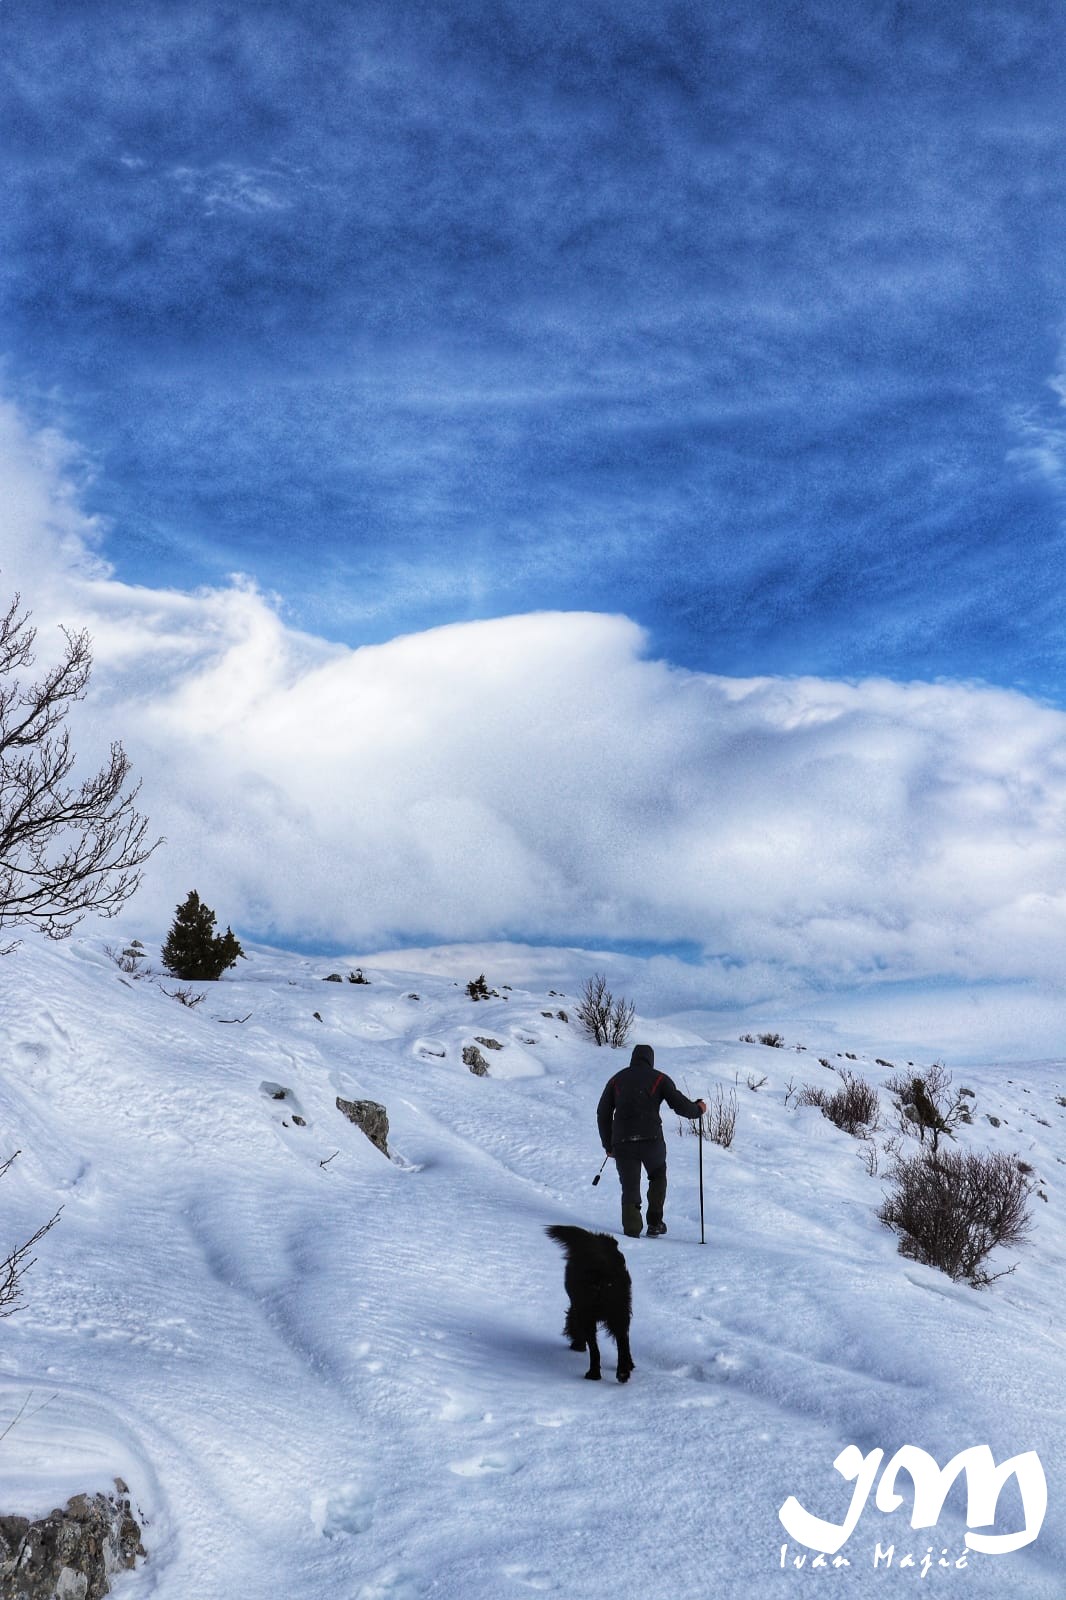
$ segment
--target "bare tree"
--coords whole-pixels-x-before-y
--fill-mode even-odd
[[[63,939],[88,912],[112,917],[140,884],[140,869],[160,841],[146,843],[148,822],[134,807],[140,785],[125,788],[131,766],[120,743],[112,743],[108,760],[97,773],[78,784],[69,781],[76,758],[63,723],[72,705],[85,697],[93,663],[89,633],[62,630],[66,643],[63,659],[36,682],[23,676],[33,664],[36,633],[17,593],[0,623],[0,929],[35,924],[48,938]],[[0,955],[16,949],[17,940],[0,947]]]

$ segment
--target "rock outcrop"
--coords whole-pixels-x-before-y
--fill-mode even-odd
[[[489,1071],[488,1062],[476,1045],[470,1044],[463,1047],[462,1059],[472,1073],[479,1076],[487,1075]]]
[[[389,1126],[386,1108],[380,1104],[368,1101],[351,1102],[338,1097],[336,1101],[337,1108],[352,1122],[361,1129],[375,1146],[385,1155],[389,1155],[387,1144]]]
[[[110,1577],[116,1572],[133,1568],[138,1556],[145,1557],[140,1528],[131,1511],[126,1485],[117,1479],[115,1494],[76,1495],[63,1507],[40,1519],[0,1515],[0,1600],[99,1600],[110,1592]]]

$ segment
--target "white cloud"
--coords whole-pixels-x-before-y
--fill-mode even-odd
[[[1047,480],[1057,488],[1061,488],[1066,474],[1066,423],[1062,414],[1066,404],[1066,376],[1060,373],[1048,379],[1046,385],[1056,396],[1054,413],[1049,416],[1046,402],[1036,406],[1016,407],[1009,413],[1009,421],[1022,442],[1007,453],[1007,458],[1035,476]]]
[[[977,685],[768,679],[734,680],[683,671],[647,657],[643,632],[624,617],[580,613],[532,615],[447,627],[362,649],[344,650],[287,629],[277,607],[245,581],[192,594],[122,585],[98,559],[99,531],[80,514],[70,481],[76,462],[60,439],[32,437],[12,408],[0,411],[0,484],[11,512],[0,546],[4,585],[19,584],[39,623],[87,624],[95,637],[97,671],[80,731],[88,756],[119,735],[144,779],[143,803],[169,844],[155,857],[133,914],[157,932],[193,884],[235,928],[365,948],[398,937],[481,940],[504,932],[559,940],[695,940],[714,955],[742,959],[761,975],[776,970],[836,983],[943,975],[959,980],[1057,978],[1066,927],[1066,715],[1016,693]]]

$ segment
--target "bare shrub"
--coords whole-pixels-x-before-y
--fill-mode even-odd
[[[765,1046],[776,1048],[782,1048],[784,1044],[783,1036],[775,1032],[767,1032],[758,1035],[758,1042]]]
[[[475,979],[469,981],[466,986],[466,992],[469,998],[474,1001],[486,1000],[491,996],[487,984],[485,975],[481,974]]]
[[[768,1082],[768,1078],[765,1074],[757,1079],[754,1074],[749,1073],[746,1080],[748,1089],[754,1092],[758,1090]]]
[[[620,997],[615,998],[607,987],[605,975],[596,975],[586,981],[576,1013],[584,1032],[598,1044],[618,1048],[626,1042],[635,1014],[635,1004]]]
[[[163,993],[168,997],[176,999],[180,1004],[192,1010],[205,999],[204,991],[197,992],[186,986],[177,988],[172,991],[163,988]]]
[[[827,1118],[843,1131],[854,1137],[867,1138],[875,1131],[879,1123],[880,1107],[877,1091],[867,1081],[845,1069],[840,1073],[841,1085],[835,1092],[819,1086],[805,1085],[796,1102],[802,1106],[817,1106]]]
[[[965,1281],[982,1288],[1004,1273],[990,1274],[983,1264],[997,1246],[1020,1244],[1030,1230],[1031,1218],[1027,1203],[1032,1190],[1014,1157],[1001,1152],[947,1151],[923,1153],[898,1161],[893,1175],[895,1190],[886,1197],[878,1213],[880,1220],[900,1235],[899,1253],[945,1272],[951,1279]]]
[[[21,1245],[16,1246],[0,1264],[0,1318],[10,1316],[18,1307],[18,1302],[23,1291],[22,1279],[35,1260],[31,1253],[37,1245],[59,1220],[62,1207],[55,1214]],[[0,1178],[6,1174],[21,1152],[17,1151],[0,1165]]]
[[[702,1137],[728,1149],[733,1143],[737,1114],[737,1097],[735,1089],[730,1089],[727,1096],[719,1084],[706,1112],[700,1121],[690,1121],[689,1126],[692,1132],[699,1135],[702,1126]]]
[[[960,1123],[972,1122],[972,1115],[966,1101],[974,1095],[968,1090],[952,1091],[952,1076],[942,1061],[936,1061],[920,1074],[898,1074],[887,1081],[886,1087],[895,1099],[902,1131],[917,1135],[924,1145],[928,1132],[934,1155],[938,1150],[941,1137],[955,1138],[954,1130]]]
[[[147,953],[141,941],[134,939],[129,945],[119,950],[107,944],[104,948],[105,953],[123,973],[135,979],[149,978],[153,976],[152,970],[146,963]]]

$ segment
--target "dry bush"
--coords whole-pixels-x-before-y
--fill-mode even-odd
[[[972,1115],[966,1101],[973,1096],[972,1091],[960,1089],[957,1093],[952,1091],[952,1076],[942,1061],[936,1061],[920,1073],[899,1073],[886,1081],[886,1087],[895,1099],[902,1131],[918,1136],[923,1145],[929,1132],[933,1154],[938,1152],[941,1135],[954,1139],[954,1130],[961,1122],[972,1122]]]
[[[841,1087],[834,1091],[818,1086],[805,1085],[796,1101],[801,1106],[817,1106],[827,1118],[843,1131],[854,1137],[867,1138],[876,1130],[879,1121],[880,1107],[877,1091],[863,1079],[848,1071],[841,1071]]]
[[[737,1115],[737,1097],[734,1089],[730,1089],[727,1097],[720,1085],[715,1088],[714,1095],[702,1120],[703,1138],[729,1149],[733,1141]],[[702,1122],[692,1121],[689,1125],[693,1133],[699,1134]]]
[[[577,1017],[583,1029],[597,1044],[618,1048],[626,1042],[635,1014],[635,1004],[621,997],[615,998],[607,987],[605,975],[596,975],[586,981],[577,1010]]]
[[[13,1248],[6,1259],[0,1261],[0,1319],[9,1316],[16,1310],[23,1290],[22,1280],[26,1272],[33,1266],[35,1258],[30,1253],[59,1220],[61,1208],[53,1216],[22,1244]],[[0,1178],[6,1174],[21,1152],[17,1151],[0,1165]]]
[[[123,973],[136,979],[149,978],[154,976],[152,970],[147,964],[147,953],[141,941],[135,938],[129,945],[119,950],[109,945],[104,945],[104,952]]]
[[[176,988],[172,991],[163,988],[163,993],[168,997],[176,999],[186,1008],[193,1009],[205,999],[205,993],[195,991],[189,986]]]
[[[1032,1191],[1015,1158],[1001,1152],[947,1151],[936,1155],[923,1153],[897,1163],[894,1173],[895,1190],[886,1197],[878,1213],[880,1220],[900,1235],[900,1253],[945,1272],[951,1279],[967,1281],[976,1287],[985,1286],[1003,1273],[989,1274],[983,1265],[995,1247],[1020,1243],[1029,1231],[1031,1220],[1027,1202]]]
[[[783,1036],[775,1032],[766,1032],[758,1035],[758,1042],[765,1046],[776,1048],[782,1048],[784,1044]]]

